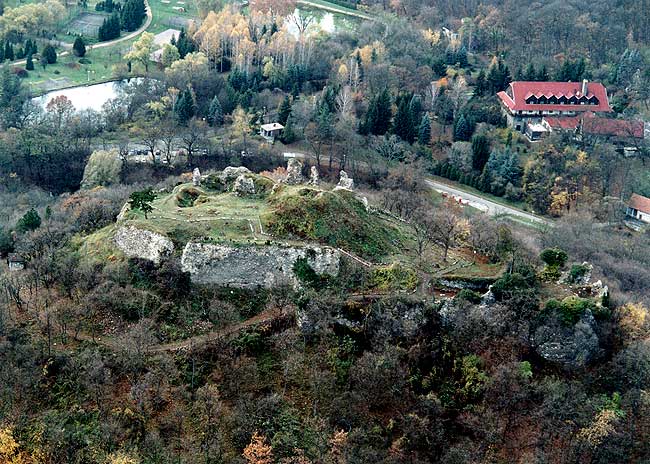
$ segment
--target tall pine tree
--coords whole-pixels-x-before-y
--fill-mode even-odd
[[[391,103],[390,95],[387,88],[384,88],[384,90],[373,97],[368,108],[362,128],[362,132],[366,134],[379,135],[384,135],[389,129],[392,116]]]
[[[196,107],[194,99],[192,92],[189,87],[180,94],[175,104],[174,111],[178,120],[180,124],[186,124],[196,113]]]
[[[218,126],[223,124],[223,111],[219,100],[216,95],[212,100],[209,107],[208,112],[207,119],[208,123],[212,126]]]
[[[421,119],[418,129],[418,142],[423,145],[429,145],[431,138],[431,124],[430,119],[428,113],[424,113]]]
[[[292,110],[291,100],[290,100],[289,96],[285,96],[284,100],[282,102],[279,107],[278,112],[278,122],[283,125],[286,125],[287,122]]]

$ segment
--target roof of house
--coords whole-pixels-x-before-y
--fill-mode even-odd
[[[13,263],[22,263],[25,261],[20,254],[16,253],[9,253],[7,256],[7,258],[8,262]]]
[[[527,104],[525,100],[532,96],[549,98],[553,96],[557,98],[564,96],[568,98],[575,96],[581,98],[583,82],[546,82],[524,81],[515,81],[510,84],[509,92],[502,91],[497,94],[503,103],[512,111],[586,111],[611,112],[612,110],[609,104],[606,88],[600,83],[591,82],[587,83],[587,91],[585,96],[589,98],[595,96],[598,100],[598,105],[540,104]]]
[[[261,129],[265,131],[269,131],[278,130],[284,129],[284,126],[278,123],[268,123],[270,124],[265,124],[261,125]]]
[[[644,139],[644,125],[643,121],[633,120],[616,119],[599,117],[592,113],[586,113],[582,119],[582,130],[585,134],[609,136],[620,137],[627,137],[640,139]]]
[[[575,130],[578,126],[580,121],[578,117],[544,117],[544,120],[552,130]]]
[[[629,207],[633,208],[644,213],[650,214],[650,198],[645,197],[634,193],[631,197],[629,203]]]
[[[582,115],[571,117],[543,117],[546,124],[553,130],[574,130],[581,126],[582,134],[593,135],[598,135],[610,137],[624,137],[644,139],[644,124],[642,121],[634,120],[614,119],[606,117],[601,117],[591,112],[587,112]]]

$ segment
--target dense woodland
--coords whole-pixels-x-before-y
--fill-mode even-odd
[[[554,136],[534,145],[507,127],[495,95],[513,80],[601,81],[607,86],[616,118],[650,119],[650,1],[370,0],[343,2],[375,18],[331,34],[314,29],[308,10],[285,20],[296,4],[282,0],[252,0],[249,8],[213,0],[199,0],[202,23],[186,29],[163,49],[161,63],[150,62],[153,35],[141,34],[116,72],[129,80],[101,111],[78,110],[63,96],[40,108],[21,80],[21,68],[4,65],[0,71],[0,421],[0,461],[14,463],[437,463],[579,463],[650,462],[650,291],[650,235],[623,227],[624,203],[633,191],[650,196],[650,148],[641,142],[632,157],[600,139]],[[318,279],[305,270],[300,287],[248,291],[192,285],[177,256],[157,266],[145,260],[91,259],[82,252],[86,238],[111,226],[125,203],[141,194],[175,187],[197,166],[206,173],[241,164],[256,172],[281,172],[283,151],[309,152],[304,170],[317,165],[324,182],[336,182],[343,168],[373,203],[408,226],[418,245],[407,251],[413,268],[377,292],[375,275],[347,262],[337,278]],[[435,174],[552,219],[554,226],[540,228],[453,207],[433,195],[424,181]],[[448,249],[462,249],[503,270],[491,289],[495,300],[486,306],[477,292],[466,290],[444,297],[432,290],[437,283],[427,268],[446,265]],[[26,36],[31,28],[48,29],[58,2],[10,7],[0,22],[4,58],[15,50],[35,61],[46,53]],[[573,336],[567,343],[593,346],[587,358],[573,364],[552,362],[540,355],[532,335],[546,328]],[[592,278],[609,286],[609,298],[594,305],[557,282],[563,272],[576,282],[586,270],[583,261],[593,265]],[[116,8],[101,30],[107,40],[140,26],[142,2],[129,1],[136,18],[127,26],[124,6],[102,1],[102,8]],[[278,314],[270,323],[244,326],[208,345],[159,348],[214,330],[225,330],[269,313]],[[273,146],[256,135],[260,123],[281,122],[286,128]],[[8,273],[3,260],[12,253],[26,260],[26,270]],[[26,25],[18,9],[30,7],[35,21]],[[432,263],[431,248],[444,246],[445,256]],[[446,37],[443,27],[459,35]]]

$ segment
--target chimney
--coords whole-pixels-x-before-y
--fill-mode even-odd
[[[584,79],[582,83],[582,87],[581,94],[584,96],[586,96],[588,92],[588,80],[586,79]]]

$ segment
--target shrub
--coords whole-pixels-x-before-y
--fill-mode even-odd
[[[542,251],[539,258],[549,266],[556,266],[561,269],[565,264],[568,257],[566,252],[558,248],[549,248]]]
[[[561,302],[555,299],[551,299],[546,303],[545,310],[548,312],[552,312],[557,313],[563,323],[568,326],[574,326],[587,309],[594,310],[597,308],[592,300],[580,298],[575,296],[571,296],[563,299]]]
[[[298,258],[293,266],[293,271],[296,276],[300,282],[310,287],[317,287],[322,281],[322,279],[314,270],[309,264],[307,258]]]
[[[569,283],[575,283],[586,275],[590,271],[589,267],[584,265],[578,264],[573,264],[569,272],[568,279]]]
[[[456,295],[456,299],[460,300],[464,300],[474,304],[478,304],[481,302],[482,298],[479,293],[469,289],[463,289]]]
[[[369,286],[382,291],[393,290],[414,290],[417,286],[419,280],[416,272],[412,269],[405,268],[397,263],[387,266],[374,269],[370,277]]]
[[[13,68],[12,69],[12,73],[15,75],[20,78],[24,78],[28,77],[29,74],[26,69],[15,67]]]
[[[56,51],[52,45],[48,44],[49,45],[46,45],[42,52],[42,53],[46,60],[47,64],[52,64],[56,63],[57,59],[57,55]]]
[[[89,59],[84,57],[78,60],[78,63],[86,65],[88,65],[92,64],[92,61]]]
[[[540,275],[541,280],[548,282],[554,282],[558,280],[561,276],[561,272],[559,267],[555,265],[551,266],[552,265],[547,265]]]
[[[510,298],[513,294],[531,287],[530,282],[525,277],[518,273],[513,273],[511,274],[506,274],[495,282],[492,287],[492,292],[497,300],[500,301]]]

